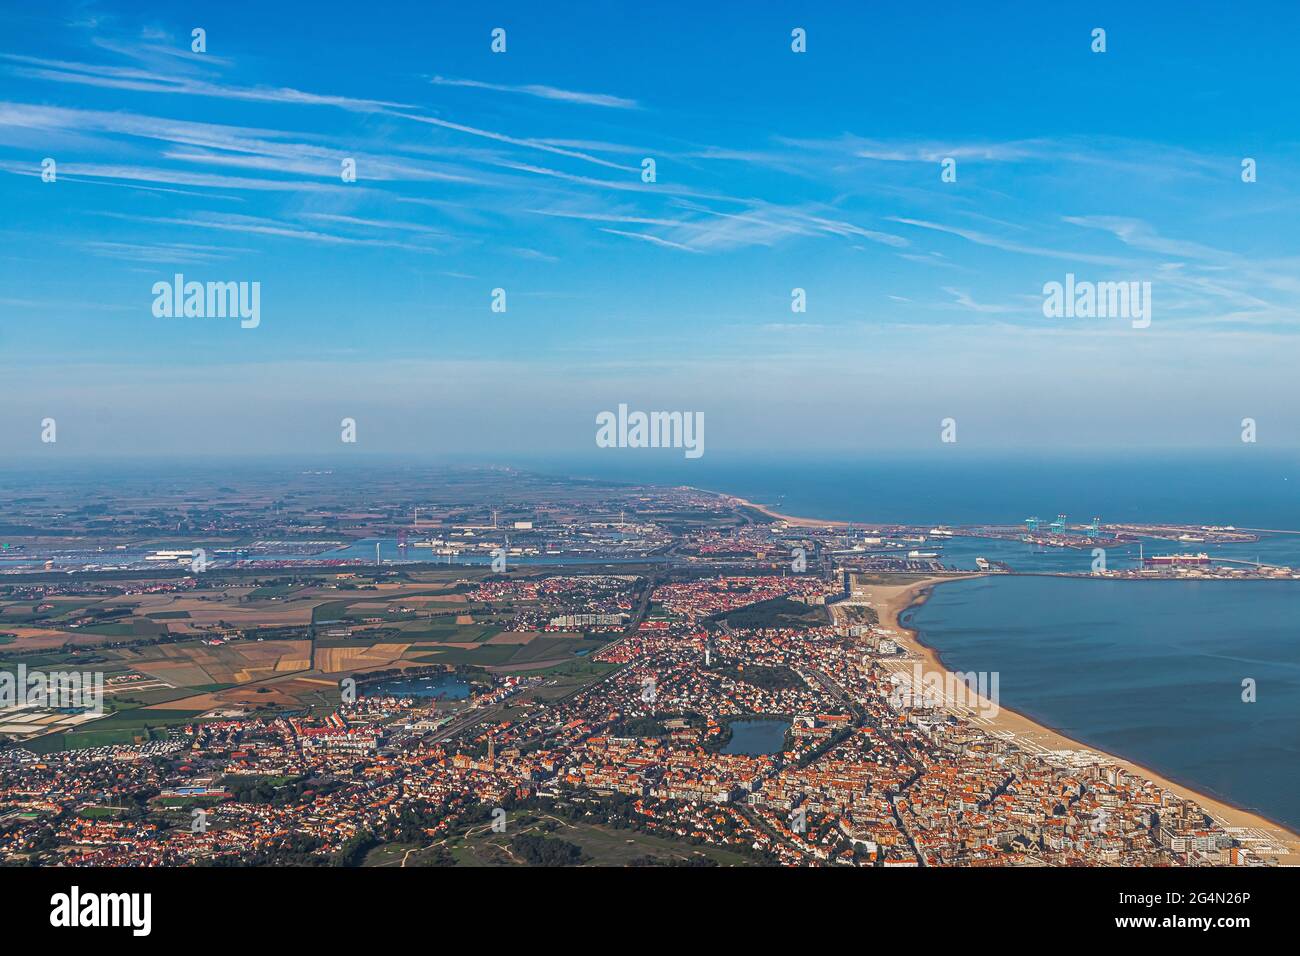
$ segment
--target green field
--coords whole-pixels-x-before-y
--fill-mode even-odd
[[[116,807],[96,806],[81,807],[77,812],[77,816],[88,819],[96,819],[114,817],[121,813],[121,808]]]
[[[246,600],[253,601],[285,597],[295,591],[302,590],[304,586],[293,584],[278,584],[257,587],[246,596]]]
[[[542,812],[523,811],[507,814],[506,833],[494,833],[484,824],[476,824],[428,848],[417,849],[407,857],[407,866],[441,865],[448,859],[457,866],[490,866],[529,865],[511,851],[511,839],[522,834],[542,835],[579,846],[582,854],[581,866],[625,866],[651,858],[661,863],[692,860],[711,861],[720,866],[748,866],[754,864],[747,857],[731,850],[706,846],[698,846],[628,829],[618,829],[601,824],[575,823]],[[388,844],[371,850],[365,861],[365,866],[397,866],[412,844]]]
[[[714,617],[724,619],[730,627],[742,629],[777,628],[804,628],[827,623],[827,613],[823,606],[809,605],[781,597],[758,602]]]
[[[430,641],[442,643],[456,643],[483,642],[501,632],[503,628],[477,623],[470,625],[443,624],[426,621],[412,621],[399,627],[397,639],[403,642]]]
[[[530,672],[534,675],[547,677],[550,681],[545,685],[528,691],[526,695],[529,699],[535,699],[543,701],[554,701],[591,684],[619,666],[615,664],[592,661],[588,658],[575,660],[549,668]]]
[[[131,638],[153,638],[167,633],[167,626],[143,617],[133,617],[123,620],[116,620],[110,623],[98,624],[92,623],[83,625],[76,629],[76,633],[89,633],[105,636]]]
[[[329,621],[343,621],[350,601],[331,601],[316,606],[312,612],[312,623],[316,624]]]
[[[515,645],[490,645],[471,649],[453,648],[438,650],[414,656],[410,659],[423,663],[460,664],[487,666],[498,666],[506,664],[517,650]]]
[[[411,657],[418,662],[488,666],[518,666],[556,660],[558,667],[581,660],[577,652],[593,653],[609,642],[599,639],[552,637],[539,636],[522,645],[498,644],[484,645],[474,648],[448,648],[444,650],[432,650]],[[538,673],[549,673],[549,668]]]

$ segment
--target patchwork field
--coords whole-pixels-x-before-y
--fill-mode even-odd
[[[589,679],[585,657],[608,642],[575,632],[555,633],[510,628],[536,627],[546,618],[535,600],[495,598],[489,603],[470,598],[471,582],[487,572],[433,572],[414,581],[390,582],[344,572],[324,580],[298,575],[160,593],[123,581],[121,594],[0,600],[0,664],[33,668],[71,667],[105,673],[107,715],[73,726],[67,721],[51,721],[45,736],[35,738],[43,749],[156,739],[181,723],[254,712],[327,711],[338,706],[340,682],[345,676],[439,665],[468,665],[495,671],[542,671],[575,666]]]
[[[319,672],[330,674],[349,673],[361,670],[372,670],[388,666],[401,659],[413,647],[424,647],[407,643],[378,643],[366,646],[346,646],[317,648],[314,665]]]
[[[331,709],[337,707],[340,699],[339,680],[317,676],[301,675],[265,682],[232,687],[221,690],[198,694],[152,705],[145,709],[159,720],[174,719],[178,713],[186,717],[201,716],[211,711],[246,712],[273,710],[297,710],[320,707]]]
[[[158,646],[150,649],[151,656],[131,662],[133,669],[177,686],[200,686],[218,684],[237,684],[266,679],[280,673],[305,670],[310,667],[311,648],[309,641],[241,641],[215,646],[194,642]]]

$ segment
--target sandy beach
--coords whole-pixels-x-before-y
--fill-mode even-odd
[[[1007,732],[1029,750],[1082,751],[1103,755],[1108,761],[1171,792],[1194,801],[1222,825],[1263,857],[1270,857],[1285,865],[1300,865],[1300,835],[1274,822],[1193,790],[1130,761],[1074,740],[999,704],[996,715],[986,719],[985,724],[995,730]],[[861,596],[877,610],[881,626],[895,630],[898,642],[921,658],[922,674],[948,674],[936,652],[919,641],[915,632],[902,626],[898,618],[904,610],[923,601],[937,583],[979,575],[953,574],[922,579],[900,584],[861,584]],[[900,662],[900,669],[910,671],[913,661]],[[1266,852],[1270,845],[1281,852]]]
[[[786,515],[775,511],[765,506],[734,495],[702,489],[693,489],[717,495],[734,505],[746,507],[759,512],[775,520],[784,522],[791,527],[828,528],[866,528],[871,526],[863,523],[824,519],[812,519]]]

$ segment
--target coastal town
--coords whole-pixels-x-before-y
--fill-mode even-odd
[[[196,570],[183,560],[57,575],[11,570],[0,587],[4,667],[98,673],[103,684],[97,710],[28,699],[6,707],[0,725],[0,860],[37,865],[760,865],[867,867],[1018,866],[1268,866],[1300,860],[1292,832],[1033,724],[998,702],[996,675],[950,675],[898,618],[938,583],[1011,569],[948,566],[933,556],[963,537],[959,529],[867,528],[792,519],[728,496],[601,489],[599,499],[503,503],[485,521],[459,508],[426,506],[419,533],[445,540],[473,525],[489,540],[505,521],[523,537],[536,530],[559,552],[566,537],[605,534],[604,563],[523,562],[512,550],[494,564],[348,557],[340,565],[237,557]],[[367,537],[408,505],[344,505]],[[1135,534],[1156,529],[1060,529],[1058,539]],[[284,521],[277,503],[265,520]]]
[[[1106,946],[1287,936],[1300,877],[1300,439],[1293,340],[1300,334],[1294,65],[1300,3],[609,4],[270,4],[57,0],[0,5],[0,190],[9,240],[0,273],[0,850],[0,908],[24,948],[366,949],[473,927],[488,944],[623,945],[689,913],[691,940],[743,948],[788,924],[834,944],[932,949],[961,940]]]

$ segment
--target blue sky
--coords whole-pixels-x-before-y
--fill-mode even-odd
[[[1298,446],[1295,363],[1300,300],[1293,44],[1300,17],[1294,4],[1020,4],[659,4],[638,7],[610,4],[476,4],[469,12],[423,4],[169,4],[146,14],[134,4],[48,4],[0,13],[0,375],[0,437],[12,457],[218,452],[593,454],[595,413],[618,406],[704,412],[708,455],[936,450],[941,417],[955,417],[962,452],[1194,447],[1241,454],[1240,419],[1259,421],[1259,446]],[[153,317],[151,286],[179,271],[189,279],[261,282],[261,326],[246,331],[230,320]],[[1090,281],[1151,281],[1153,321],[1043,318],[1042,286],[1069,273]],[[358,445],[340,446],[339,419],[358,420]],[[58,420],[58,448],[39,443],[39,421]],[[807,289],[807,313],[791,313],[791,288]],[[942,158],[957,159],[957,183],[940,182]],[[1241,182],[1242,157],[1258,161],[1258,182]],[[506,289],[508,312],[490,312],[491,289]],[[207,30],[207,53],[190,52],[192,28]],[[807,29],[807,53],[790,51],[792,28]],[[1107,30],[1107,52],[1090,52],[1092,28]],[[342,159],[357,159],[357,183],[340,181]],[[42,158],[57,160],[57,182],[40,181]],[[507,52],[489,50],[494,27],[506,29]],[[657,182],[641,182],[642,158],[656,160]]]

